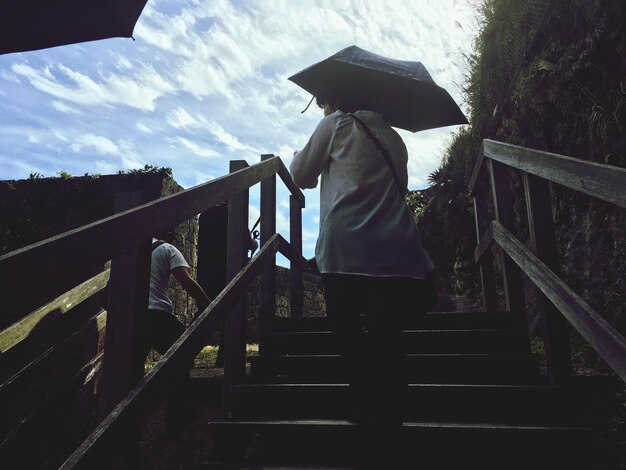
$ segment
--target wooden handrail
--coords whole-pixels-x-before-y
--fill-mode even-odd
[[[626,177],[626,169],[608,165],[587,161],[553,153],[536,150],[496,141],[485,139],[470,181],[470,194],[473,194],[476,182],[484,157],[501,162],[511,167],[543,178],[550,181],[587,194],[622,207],[626,207],[626,192],[624,188]]]
[[[291,193],[290,201],[301,208],[305,205],[304,195],[294,184],[288,171],[279,157],[266,155],[260,163],[250,166],[244,164],[228,175],[146,204],[134,200],[115,215],[0,256],[0,282],[11,295],[3,298],[3,309],[0,313],[0,327],[10,327],[0,333],[1,344],[9,348],[25,337],[33,325],[52,313],[64,312],[102,289],[110,275],[108,270],[74,288],[89,272],[98,271],[109,260],[124,260],[136,267],[148,266],[149,257],[140,259],[140,254],[148,251],[149,239],[225,201],[244,200],[244,214],[248,207],[247,193],[250,187],[280,177]],[[291,252],[289,244],[275,233],[253,259],[237,272],[246,260],[243,240],[229,239],[229,245],[240,246],[244,256],[242,263],[234,271],[232,280],[173,346],[154,369],[134,386],[131,379],[102,414],[104,420],[65,464],[74,467],[73,458],[79,466],[92,467],[85,462],[98,453],[91,463],[112,457],[110,444],[126,440],[132,446],[136,437],[138,404],[155,404],[154,398],[162,397],[164,389],[169,387],[175,369],[187,366],[205,344],[209,332],[220,329],[226,318],[233,319],[235,304],[241,300],[252,281],[274,258],[279,250],[292,260],[293,266],[305,266],[304,258]],[[59,272],[85,272],[71,279],[63,277],[49,297],[70,290],[47,304],[28,314],[18,310],[19,299]],[[138,281],[127,289],[109,287],[112,294],[129,291],[129,299],[139,299],[135,304],[127,303],[116,310],[122,313],[139,311],[146,301],[139,298],[148,290],[142,286],[149,274],[138,271],[130,277]],[[108,314],[104,312],[114,326],[113,306],[120,303],[112,302]],[[124,352],[123,357],[132,356],[127,365],[134,364],[133,354]],[[121,341],[126,347],[132,335],[127,335]],[[107,386],[107,370],[105,353],[104,381]],[[235,362],[245,364],[245,355]],[[245,229],[246,215],[240,223]],[[136,199],[139,195],[128,195]],[[112,300],[119,300],[116,294]]]
[[[614,328],[599,315],[581,298],[574,292],[551,270],[497,221],[492,221],[493,238],[530,279],[559,310],[582,336],[598,353],[615,372],[626,382],[626,339]]]
[[[490,248],[494,240],[493,233],[493,225],[490,225],[485,231],[482,235],[478,245],[474,252],[474,259],[475,263],[479,263],[487,250]]]
[[[187,220],[240,192],[275,174],[279,174],[296,199],[304,206],[304,196],[292,181],[288,171],[278,156],[241,170],[169,196],[159,199],[42,241],[0,256],[0,282],[5,292],[10,292],[12,296],[5,296],[0,314],[0,323],[10,324],[24,315],[15,311],[17,297],[23,296],[56,272],[72,272],[81,267],[96,267],[121,254],[137,248],[142,242]],[[60,293],[73,287],[68,285],[60,287]]]
[[[37,326],[42,321],[51,314],[63,315],[77,305],[81,303],[104,289],[109,278],[110,270],[108,269],[103,272],[84,282],[45,305],[28,314],[20,320],[0,332],[0,353],[3,353],[27,337]]]
[[[88,469],[103,465],[103,460],[115,458],[111,452],[104,454],[112,448],[118,448],[114,444],[123,440],[125,426],[132,418],[133,414],[141,410],[140,406],[150,400],[150,404],[155,403],[155,399],[163,396],[171,382],[171,378],[179,368],[190,362],[204,344],[205,339],[209,333],[222,324],[225,318],[253,280],[278,251],[289,259],[294,256],[287,241],[276,233],[257,253],[250,261],[229,283],[224,289],[198,317],[146,375],[138,383],[62,465],[59,469],[82,468]],[[295,256],[294,261],[304,265],[304,260]]]
[[[481,277],[487,260],[483,258],[492,242],[496,242],[507,256],[500,257],[501,267],[504,274],[512,266],[517,270],[521,269],[543,292],[539,305],[543,327],[543,334],[550,382],[555,384],[567,381],[572,372],[567,330],[564,321],[568,320],[610,366],[624,379],[626,371],[626,346],[624,338],[617,332],[554,274],[553,270],[557,265],[552,214],[550,208],[550,183],[556,183],[621,207],[626,207],[626,192],[624,188],[626,169],[484,139],[470,179],[469,190],[474,199],[478,244],[474,253],[475,261],[481,264]],[[509,173],[511,169],[520,171],[523,182],[529,228],[530,249],[525,248],[511,233],[515,224]],[[518,295],[522,286],[521,280],[507,278],[503,275],[504,293],[507,298],[516,297],[508,308],[524,307],[524,300]],[[496,220],[490,221],[487,197],[487,182],[490,181],[491,195]],[[493,306],[493,292],[486,292],[493,287],[482,282],[486,308],[488,301]]]
[[[290,190],[291,194],[299,204],[300,208],[305,209],[305,199],[304,195],[294,182],[289,171],[285,166],[283,162],[277,157],[273,157],[278,159],[279,163],[278,175],[281,179],[287,188]]]

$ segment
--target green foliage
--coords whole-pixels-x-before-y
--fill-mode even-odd
[[[58,172],[57,173],[57,177],[60,178],[67,180],[67,179],[71,179],[73,176],[68,172],[62,170]]]
[[[31,172],[28,179],[32,179],[30,180],[36,179],[40,179],[44,178],[43,174],[42,174],[38,172]]]
[[[420,220],[423,216],[426,209],[431,200],[431,191],[427,190],[418,190],[409,192],[405,198],[407,205],[415,215],[416,220]]]
[[[510,0],[483,0],[478,8],[480,28],[472,53],[465,57],[467,68],[464,86],[465,101],[470,106],[469,125],[454,136],[439,167],[427,177],[431,187],[412,199],[424,245],[436,264],[436,282],[443,295],[453,293],[480,299],[479,274],[473,268],[473,250],[476,245],[472,208],[467,192],[467,184],[483,139],[488,138],[626,168],[626,28],[626,4],[613,0],[594,0],[575,2],[567,0],[536,0],[525,2]],[[626,323],[622,291],[624,275],[624,235],[623,214],[600,203],[577,198],[556,185],[552,188],[559,261],[558,274],[611,324],[622,332]],[[602,447],[608,464],[597,468],[626,469],[624,429],[626,421],[626,387],[621,381],[619,390],[598,400],[596,418],[606,441]],[[571,354],[574,368],[579,373],[611,377],[615,374],[581,336],[574,334],[571,340]],[[527,235],[526,218],[519,179],[513,178],[517,235]],[[531,351],[545,365],[544,343],[540,337],[532,336]],[[526,305],[530,315],[537,315],[537,304]]]
[[[218,346],[205,346],[198,354],[194,360],[194,367],[212,367],[215,363],[217,356],[218,350]]]
[[[173,176],[172,169],[169,167],[160,167],[149,164],[147,164],[142,168],[138,169],[122,170],[118,171],[118,174],[134,174],[132,175],[141,174],[152,174],[165,173],[166,177],[172,178]]]

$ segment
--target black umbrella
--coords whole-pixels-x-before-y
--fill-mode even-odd
[[[136,23],[145,5],[148,0],[6,0],[0,3],[0,54],[26,51],[115,37],[131,37]]]
[[[292,81],[315,96],[322,94],[338,92],[342,96],[344,105],[349,108],[375,111],[381,113],[386,122],[392,126],[415,132],[421,130],[459,124],[468,124],[467,120],[463,113],[447,91],[435,83],[422,63],[415,61],[405,61],[392,59],[372,53],[355,46],[350,46],[322,61],[306,68],[289,78]]]

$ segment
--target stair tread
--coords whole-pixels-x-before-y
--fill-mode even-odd
[[[462,312],[454,311],[440,312],[436,311],[426,313],[416,312],[415,315],[408,315],[406,318],[406,323],[411,323],[416,321],[425,320],[427,321],[432,320],[436,321],[440,320],[447,321],[451,319],[466,320],[473,319],[477,321],[491,320],[516,322],[523,317],[520,312],[500,311],[468,311]],[[328,323],[328,318],[325,316],[316,316],[314,317],[301,317],[297,318],[285,317],[278,317],[274,319],[273,326],[284,327],[289,327],[295,325],[316,325]]]
[[[589,428],[578,426],[539,425],[507,424],[495,422],[462,422],[410,421],[402,423],[402,428],[438,429],[445,428],[476,430],[483,429],[508,431],[509,430],[532,431],[557,431],[588,432]],[[297,419],[295,420],[215,420],[208,423],[211,426],[242,426],[262,428],[265,427],[305,427],[322,429],[325,428],[354,428],[363,426],[350,420],[340,419]]]
[[[523,357],[534,358],[535,356],[530,353],[409,353],[405,355],[410,358],[413,357],[494,357],[519,358]],[[249,359],[253,361],[261,361],[266,359],[271,360],[279,358],[339,358],[341,355],[334,353],[328,353],[324,354],[269,354],[249,357]]]
[[[524,333],[516,329],[504,328],[462,328],[458,329],[444,328],[431,329],[417,328],[403,328],[402,333],[422,333],[426,334],[443,333],[471,333],[498,334],[507,333],[511,334],[515,333],[520,334]],[[329,335],[334,334],[329,330],[313,330],[311,331],[274,331],[269,334],[270,337],[285,337],[301,335]]]
[[[471,389],[477,389],[500,390],[504,389],[519,390],[532,390],[561,391],[561,387],[552,385],[522,384],[473,384],[435,383],[429,384],[419,383],[410,383],[408,388],[448,388]],[[277,388],[334,388],[349,388],[349,383],[316,383],[318,382],[306,383],[294,382],[292,383],[287,382],[283,383],[260,383],[240,384],[231,386],[232,389]]]

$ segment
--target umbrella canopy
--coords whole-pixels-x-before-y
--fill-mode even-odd
[[[69,44],[115,37],[131,37],[136,23],[145,5],[148,0],[6,0],[0,5],[0,54],[34,50]]]
[[[466,117],[446,90],[436,84],[422,63],[415,61],[405,61],[392,59],[372,53],[355,46],[350,46],[322,61],[306,68],[292,76],[289,79],[315,96],[328,93],[339,93],[343,104],[350,108],[379,112],[389,125],[414,132],[422,130],[452,125],[468,123]]]

